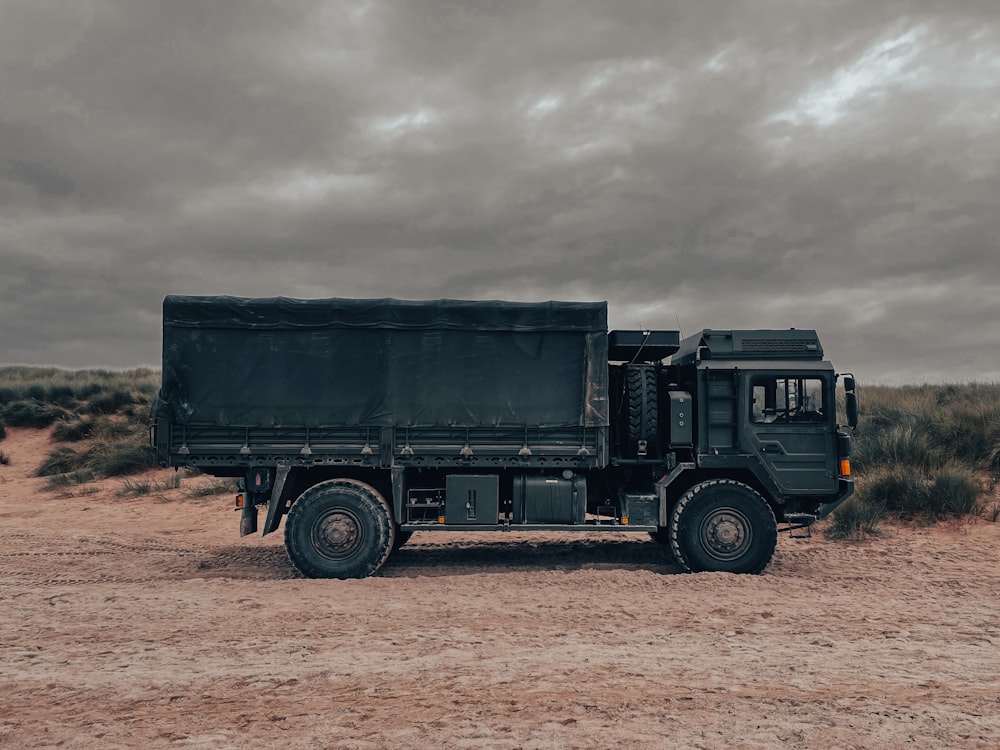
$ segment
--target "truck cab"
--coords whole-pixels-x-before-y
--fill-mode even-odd
[[[824,517],[850,494],[854,485],[842,473],[842,461],[850,456],[850,437],[839,429],[836,405],[837,376],[831,364],[823,359],[823,350],[815,330],[789,330],[773,331],[706,330],[687,339],[672,361],[680,381],[694,386],[699,395],[698,444],[694,461],[704,469],[744,466],[769,495],[781,498],[782,514],[803,513]]]
[[[757,572],[770,560],[779,523],[789,530],[801,529],[828,515],[853,492],[849,461],[852,440],[837,421],[837,376],[813,330],[705,330],[681,340],[672,331],[612,332],[609,355],[618,361],[612,365],[612,464],[621,468],[623,484],[655,486],[660,506],[659,525],[652,538],[670,546],[674,556],[686,569]],[[844,378],[849,427],[857,424],[854,378]],[[707,508],[713,504],[719,507],[713,516]]]

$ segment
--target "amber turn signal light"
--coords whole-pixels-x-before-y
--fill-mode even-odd
[[[841,476],[845,477],[849,477],[851,474],[851,465],[849,459],[841,459],[840,464],[840,472]]]

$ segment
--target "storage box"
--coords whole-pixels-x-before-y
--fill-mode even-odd
[[[629,526],[657,526],[659,517],[659,501],[656,494],[624,494],[622,498],[622,519],[627,518]]]
[[[445,519],[447,524],[497,524],[499,516],[499,502],[498,475],[449,475],[446,479]]]

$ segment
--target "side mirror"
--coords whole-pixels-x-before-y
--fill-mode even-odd
[[[851,429],[857,428],[859,414],[857,394],[849,390],[845,395],[845,407],[848,425]]]
[[[845,391],[850,392],[855,391],[856,387],[856,384],[854,376],[846,373],[843,377],[843,383]]]

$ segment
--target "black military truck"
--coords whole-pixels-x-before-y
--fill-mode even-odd
[[[163,302],[162,387],[153,409],[153,443],[161,466],[188,467],[240,480],[241,535],[258,531],[258,508],[264,508],[263,535],[276,531],[285,517],[285,547],[294,566],[308,577],[355,578],[370,576],[416,531],[486,531],[648,532],[687,571],[763,572],[774,554],[779,525],[798,530],[825,516],[851,494],[850,437],[837,423],[837,376],[813,330],[705,330],[683,339],[672,330],[608,330],[606,302],[425,301],[167,296]],[[846,427],[858,422],[854,377],[841,377]]]

